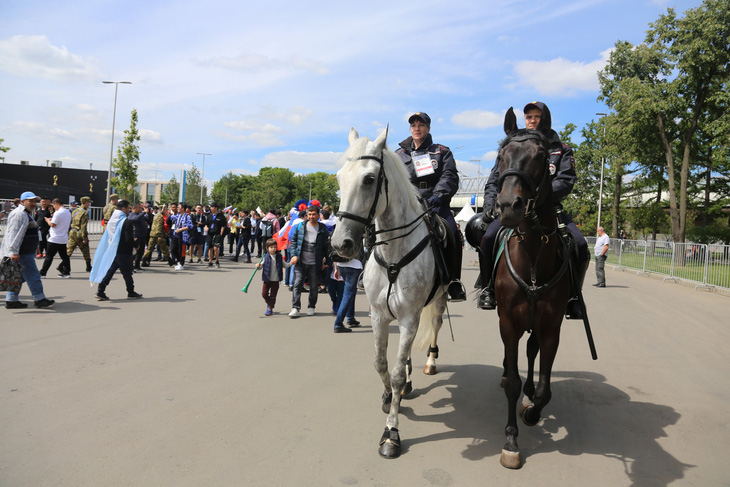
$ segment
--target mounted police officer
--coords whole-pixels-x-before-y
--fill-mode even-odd
[[[71,217],[71,224],[67,249],[67,254],[70,258],[77,246],[80,249],[86,262],[86,271],[90,272],[92,267],[89,249],[89,244],[88,231],[87,227],[89,218],[88,210],[92,200],[87,196],[80,198],[81,206],[73,209]]]
[[[457,230],[455,221],[449,205],[459,186],[459,178],[454,158],[449,148],[439,144],[434,144],[430,132],[431,119],[426,113],[420,112],[412,115],[409,120],[411,136],[401,142],[396,152],[404,163],[409,173],[411,182],[418,190],[423,200],[427,202],[449,225],[457,242],[456,234]],[[444,251],[449,271],[453,275],[448,290],[450,301],[464,301],[466,297],[465,290],[460,281],[462,254],[461,248],[457,244],[453,248],[449,245]]]
[[[578,249],[578,261],[577,271],[578,279],[577,288],[581,288],[589,260],[586,240],[568,215],[562,212],[560,201],[571,192],[577,178],[575,171],[572,149],[560,141],[556,132],[551,130],[548,140],[549,157],[548,161],[552,184],[552,189],[559,216],[567,231],[571,234]],[[488,179],[485,189],[482,219],[488,226],[481,242],[479,257],[482,283],[486,283],[478,299],[478,308],[489,310],[497,308],[494,296],[493,267],[493,253],[495,240],[501,225],[499,218],[494,212],[495,203],[499,190],[499,159],[497,159]],[[544,103],[537,101],[528,104],[524,107],[525,123],[527,129],[536,130],[542,114],[547,108]],[[569,318],[582,319],[582,315],[578,301],[574,298],[568,302],[567,314]]]

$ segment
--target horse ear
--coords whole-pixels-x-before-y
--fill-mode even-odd
[[[538,125],[537,130],[542,132],[547,136],[551,131],[551,114],[549,108],[545,105],[541,115],[540,121]]]
[[[508,111],[506,112],[504,122],[504,130],[507,135],[514,131],[518,130],[516,116],[514,112],[513,107],[510,107]]]
[[[385,145],[387,138],[389,128],[389,124],[388,124],[383,132],[376,138],[374,142],[377,150],[382,151],[385,146]]]
[[[354,128],[355,127],[351,127],[350,134],[349,132],[348,139],[349,145],[351,145],[359,138],[359,134],[358,133]]]

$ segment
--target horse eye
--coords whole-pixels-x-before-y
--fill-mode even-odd
[[[364,185],[370,185],[374,183],[375,181],[375,177],[371,175],[369,175],[364,177],[363,182]]]

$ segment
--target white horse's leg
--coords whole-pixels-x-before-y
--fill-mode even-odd
[[[446,305],[446,294],[435,300],[433,316],[431,318],[433,330],[432,339],[428,349],[427,360],[424,370],[424,374],[429,375],[433,375],[437,374],[436,361],[439,351],[437,341],[439,332],[443,322],[443,316]]]
[[[374,366],[377,372],[380,376],[385,388],[382,398],[383,403],[382,406],[383,411],[387,413],[390,411],[390,406],[392,398],[391,381],[390,375],[388,369],[388,362],[387,357],[389,319],[385,319],[377,312],[373,309],[371,312],[371,323],[373,331],[375,344],[375,355]]]
[[[400,320],[399,324],[400,332],[400,336],[399,347],[396,362],[391,372],[391,384],[392,400],[384,434],[381,438],[379,453],[386,458],[397,458],[400,454],[400,439],[398,429],[399,422],[398,417],[402,391],[406,381],[406,374],[407,362],[413,343],[417,328],[418,316],[410,316]]]

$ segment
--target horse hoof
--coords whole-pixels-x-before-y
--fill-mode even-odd
[[[538,417],[534,422],[528,419],[528,417],[527,417],[529,413],[533,408],[534,407],[530,405],[522,404],[520,414],[524,424],[527,426],[534,426],[538,423],[540,418]]]
[[[380,441],[380,446],[378,452],[382,458],[391,459],[398,458],[400,455],[400,439],[398,431],[396,428],[389,429],[386,427]]]
[[[411,381],[407,381],[402,391],[402,396],[405,396],[409,394],[413,391],[412,383]]]
[[[519,452],[514,452],[503,449],[501,454],[500,463],[503,467],[511,469],[518,469],[522,466]]]
[[[437,373],[436,366],[437,365],[426,365],[424,369],[424,374],[427,375],[434,375]]]

